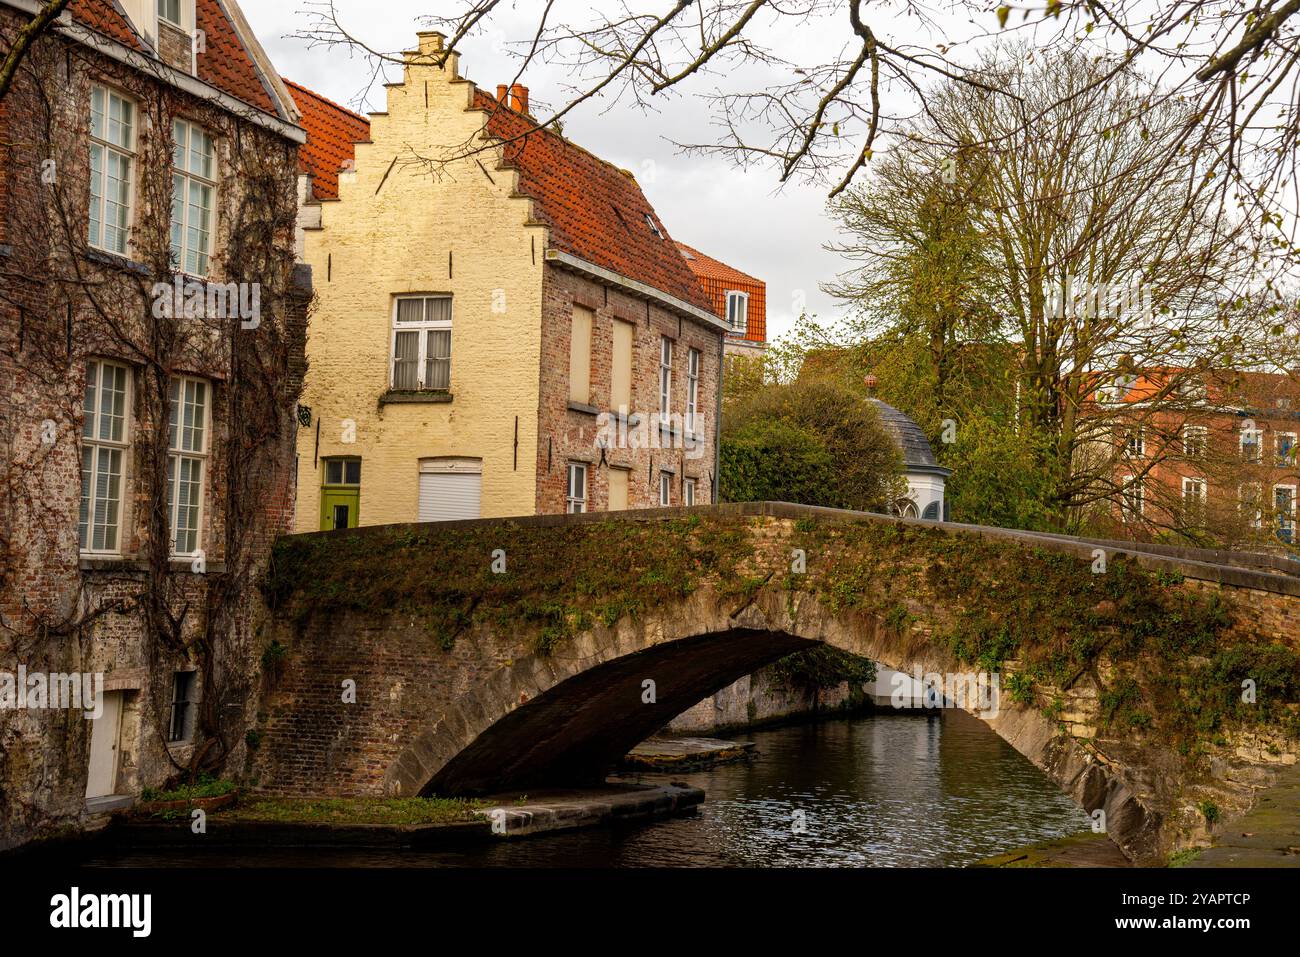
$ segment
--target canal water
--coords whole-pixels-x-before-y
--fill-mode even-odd
[[[143,851],[99,852],[94,863],[108,865],[243,865],[468,867],[739,866],[963,866],[1019,847],[1089,830],[1089,819],[1040,772],[980,722],[961,711],[947,710],[922,715],[882,713],[731,735],[734,740],[754,742],[755,754],[747,760],[696,772],[629,776],[632,781],[682,781],[705,789],[707,802],[693,815],[645,825],[589,829],[447,851],[269,848],[260,852],[212,850],[196,859],[191,852]]]

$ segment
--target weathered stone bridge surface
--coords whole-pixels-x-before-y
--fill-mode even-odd
[[[366,528],[285,538],[278,544],[267,592],[265,691],[249,776],[265,792],[304,795],[455,794],[598,781],[621,755],[690,705],[763,665],[823,642],[901,671],[946,674],[984,670],[1001,675],[999,710],[979,716],[1089,811],[1104,810],[1106,830],[1132,860],[1147,862],[1208,837],[1210,822],[1245,810],[1279,765],[1295,762],[1300,671],[1300,584],[1283,559],[1135,546],[767,503],[748,505]],[[1255,682],[1255,702],[1241,701],[1245,679]]]

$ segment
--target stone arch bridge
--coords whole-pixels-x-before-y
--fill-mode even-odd
[[[1208,801],[1228,815],[1246,809],[1277,765],[1294,759],[1300,581],[1283,558],[1088,540],[771,503],[380,527],[286,537],[277,544],[267,585],[265,675],[251,778],[263,792],[298,795],[462,794],[598,781],[625,752],[691,705],[765,664],[824,642],[902,672],[1000,675],[998,709],[976,714],[1090,812],[1102,809],[1109,834],[1134,861],[1153,861],[1206,835],[1202,810]],[[1246,710],[1238,704],[1243,676],[1257,678],[1259,699]]]

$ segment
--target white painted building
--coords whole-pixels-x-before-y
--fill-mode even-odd
[[[897,409],[877,399],[872,399],[884,425],[894,437],[903,454],[904,473],[909,487],[906,498],[895,506],[894,511],[904,517],[938,520],[946,520],[950,517],[945,498],[945,484],[952,471],[939,465],[925,434],[914,420]]]

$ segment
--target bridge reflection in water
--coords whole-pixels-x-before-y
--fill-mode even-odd
[[[978,720],[958,710],[922,715],[878,714],[770,729],[731,737],[756,743],[754,758],[700,772],[639,776],[641,780],[683,780],[706,791],[707,802],[693,815],[652,824],[573,831],[446,851],[268,848],[262,851],[207,849],[197,862],[184,850],[132,851],[99,858],[92,863],[129,866],[262,865],[431,867],[776,866],[962,866],[1022,846],[1089,829],[1089,819],[1054,783]],[[795,812],[802,812],[803,829],[797,833]]]

